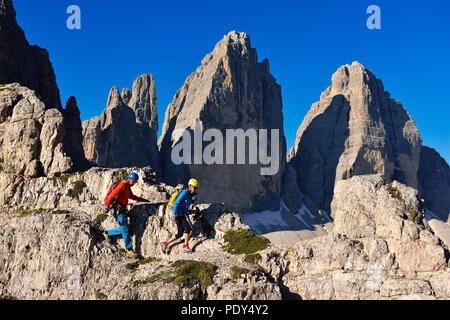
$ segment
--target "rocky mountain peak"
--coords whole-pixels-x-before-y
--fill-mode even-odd
[[[383,92],[384,88],[382,82],[375,77],[370,70],[365,69],[363,65],[356,61],[350,65],[346,64],[347,65],[342,66],[333,74],[332,78],[332,82],[331,89],[329,93],[331,95],[342,94],[350,96],[359,90],[366,89],[370,91],[378,91]]]
[[[157,99],[155,82],[151,74],[144,74],[134,80],[132,91],[132,95],[130,99],[128,104],[135,112],[138,121],[149,124],[155,131],[158,131]]]
[[[109,93],[107,101],[107,108],[112,108],[122,103],[122,98],[120,93],[118,87],[112,87]]]
[[[231,31],[220,41],[219,41],[214,50],[215,51],[219,51],[220,48],[225,47],[229,49],[233,49],[242,53],[246,52],[243,50],[250,50],[251,48],[251,43],[249,35],[244,32],[232,31]]]
[[[132,96],[132,92],[128,89],[130,88],[123,88],[122,90],[121,97],[125,104],[128,104],[130,101]]]
[[[223,202],[243,211],[262,209],[275,205],[279,206],[281,182],[285,164],[284,156],[277,160],[279,172],[272,176],[262,176],[260,172],[261,165],[243,165],[218,163],[209,165],[198,164],[175,165],[172,161],[171,154],[173,147],[181,141],[179,136],[172,141],[172,134],[178,130],[194,130],[196,121],[200,121],[202,130],[216,129],[222,132],[224,137],[227,129],[279,129],[279,154],[284,155],[286,148],[283,127],[281,88],[268,70],[268,61],[258,63],[256,50],[250,46],[250,37],[244,33],[232,31],[217,43],[213,51],[205,56],[197,70],[187,78],[184,85],[177,93],[167,109],[161,137],[159,141],[163,170],[166,181],[171,184],[186,183],[192,175],[202,181],[202,190],[198,201],[215,202]],[[242,194],[241,189],[248,190],[248,194]],[[240,190],[233,186],[240,185]]]
[[[37,46],[31,46],[26,39],[24,32],[17,23],[16,18],[16,14],[11,0],[0,0],[0,84],[18,83],[35,91],[37,95],[44,103],[47,109],[56,108],[61,112],[62,108],[59,92],[53,68],[49,59],[49,55],[47,51]]]
[[[66,104],[66,111],[72,113],[78,113],[80,112],[78,108],[77,103],[76,97],[72,96],[70,96]]]
[[[414,121],[398,100],[390,99],[390,94],[384,90],[382,82],[374,76],[372,72],[356,61],[350,65],[344,65],[337,70],[332,77],[332,85],[321,94],[320,100],[312,105],[298,130],[294,152],[290,156],[290,162],[297,170],[297,176],[301,191],[312,198],[321,207],[328,211],[332,197],[335,182],[356,175],[379,173],[383,174],[390,180],[397,180],[411,187],[418,188],[417,175],[420,155],[421,137]]]

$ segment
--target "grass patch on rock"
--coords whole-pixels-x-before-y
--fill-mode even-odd
[[[84,188],[88,187],[87,186],[85,182],[81,180],[74,182],[72,188],[69,192],[69,196],[73,198],[78,198],[82,193]]]
[[[423,217],[422,213],[417,210],[413,206],[407,205],[406,204],[405,200],[398,189],[389,182],[385,182],[385,186],[386,185],[391,196],[396,199],[403,203],[405,206],[407,214],[408,217],[416,223],[419,224],[421,223]]]
[[[99,300],[106,300],[108,298],[107,295],[102,292],[98,289],[96,290],[95,291],[95,297]]]
[[[4,86],[0,86],[0,92],[7,91],[11,91],[13,90],[9,87]]]
[[[406,209],[408,217],[416,223],[419,224],[423,221],[422,220],[423,216],[422,213],[417,210],[413,207],[411,206],[407,206]]]
[[[235,266],[230,267],[229,272],[230,270],[230,275],[231,279],[235,281],[243,277],[241,276],[249,273],[250,272],[248,269],[234,265]]]
[[[163,281],[167,283],[173,283],[179,286],[191,288],[197,284],[204,289],[213,283],[213,279],[217,272],[218,267],[210,263],[202,261],[186,260],[179,260],[172,263],[169,270],[159,272],[155,272],[151,276],[141,280],[135,280],[130,283],[137,284],[152,284],[159,281]],[[141,263],[148,263],[147,260],[155,261],[155,258],[142,259],[128,265],[127,268],[133,272]]]
[[[113,175],[113,176],[115,179],[115,180],[120,182],[124,180],[127,180],[128,178],[129,173],[128,172],[126,169],[119,169],[119,170],[114,172]]]
[[[147,264],[153,262],[161,260],[153,257],[149,257],[147,258],[141,259],[134,261],[136,262],[129,263],[126,265],[126,269],[133,271],[137,270],[137,268],[141,265]]]
[[[252,254],[246,254],[244,260],[246,262],[251,264],[255,264],[259,261],[261,260],[261,255],[259,253],[256,253]]]
[[[19,207],[16,213],[17,216],[19,217],[23,217],[28,215],[32,212],[31,211],[26,209],[22,207]]]
[[[95,223],[99,225],[101,224],[106,220],[108,216],[105,214],[100,214],[98,215],[97,215],[95,219]]]
[[[217,266],[207,262],[190,260],[178,260],[171,265],[176,269],[174,271],[175,275],[173,281],[176,284],[181,286],[190,287],[190,288],[199,283],[202,288],[205,288],[213,283],[213,278],[217,272]]]
[[[386,185],[391,196],[396,199],[404,203],[405,201],[402,196],[398,188],[392,185],[394,184],[387,182],[385,182],[385,186]]]
[[[259,236],[255,234],[249,230],[242,229],[240,230],[229,230],[224,234],[224,239],[226,243],[224,247],[225,251],[232,254],[252,254],[264,249],[268,247],[269,242],[265,237]]]
[[[151,276],[141,280],[135,280],[131,281],[131,283],[140,285],[141,284],[152,284],[158,281],[163,281],[172,282],[174,278],[174,277],[170,271],[166,271],[166,272],[155,273],[151,275]]]
[[[53,182],[55,186],[58,180],[62,182],[64,184],[66,184],[70,178],[78,174],[80,174],[83,172],[75,172],[71,173],[65,174],[58,176],[56,176],[50,179],[53,181]]]

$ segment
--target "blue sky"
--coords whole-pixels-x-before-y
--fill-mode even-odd
[[[76,96],[83,120],[100,115],[106,105],[107,96],[112,86],[131,88],[134,78],[144,73],[153,73],[157,88],[160,128],[163,122],[165,110],[184,81],[200,64],[202,59],[226,33],[232,30],[244,31],[250,35],[253,47],[257,49],[260,62],[268,57],[272,73],[282,87],[284,123],[288,149],[294,145],[296,132],[312,103],[318,101],[321,93],[330,85],[332,75],[339,66],[357,60],[381,79],[393,98],[399,99],[415,120],[425,145],[433,147],[450,163],[450,100],[448,96],[450,81],[450,0],[405,1],[394,0],[316,1],[222,1],[76,0],[14,0],[18,22],[24,30],[29,41],[49,50],[64,105],[70,95]],[[81,8],[81,30],[68,30],[66,26],[66,8],[73,3]],[[381,30],[370,30],[366,27],[367,7],[374,4],[381,8]]]

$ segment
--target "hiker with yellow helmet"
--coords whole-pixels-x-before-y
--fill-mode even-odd
[[[196,196],[199,185],[198,181],[195,179],[190,179],[188,183],[188,188],[179,193],[176,197],[176,199],[173,204],[173,208],[171,218],[176,222],[178,233],[168,241],[161,243],[161,249],[164,254],[167,254],[168,245],[181,238],[184,233],[184,243],[183,250],[188,253],[192,251],[189,246],[189,236],[191,231],[191,227],[187,219],[189,212],[189,208],[192,202],[192,198]]]

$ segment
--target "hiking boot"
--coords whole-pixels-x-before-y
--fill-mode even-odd
[[[111,240],[111,238],[109,236],[107,231],[106,231],[102,233],[104,234],[103,235],[105,239],[105,240],[110,242]]]
[[[136,257],[139,255],[132,249],[127,249],[127,254],[132,257]]]
[[[183,246],[183,251],[186,253],[191,253],[192,251],[190,247],[188,246]]]
[[[163,254],[167,254],[168,245],[167,244],[163,242],[163,243],[160,244],[161,251]]]

